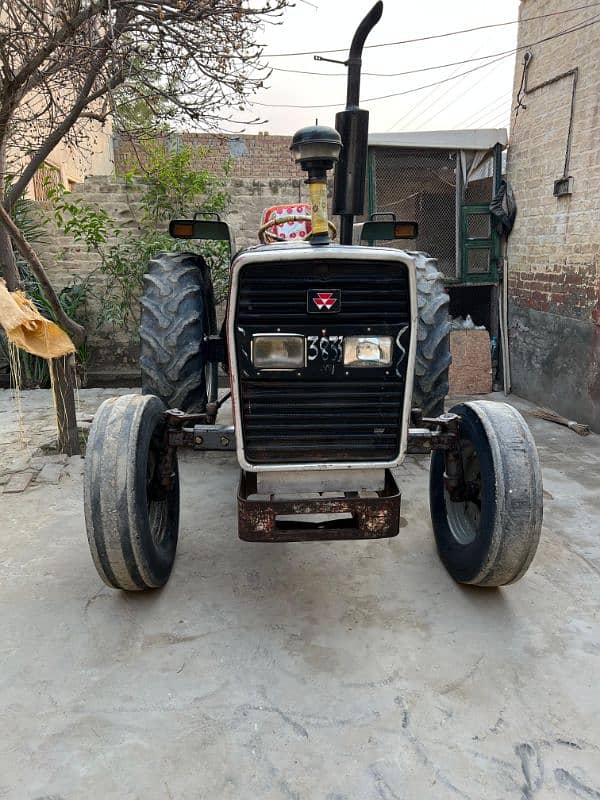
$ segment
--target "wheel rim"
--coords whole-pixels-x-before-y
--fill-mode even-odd
[[[168,494],[160,489],[159,478],[157,474],[159,460],[157,450],[151,446],[148,456],[146,479],[146,491],[149,523],[152,539],[156,546],[160,546],[163,542],[167,532],[168,508]]]
[[[480,532],[481,516],[481,469],[478,455],[472,443],[467,440],[461,440],[461,456],[465,483],[474,490],[473,495],[466,501],[452,501],[447,490],[445,490],[445,498],[448,523],[451,533],[458,544],[465,546],[474,542]]]

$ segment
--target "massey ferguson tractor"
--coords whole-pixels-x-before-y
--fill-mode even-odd
[[[316,125],[296,132],[290,149],[307,176],[310,203],[268,210],[259,233],[262,244],[233,255],[225,323],[218,332],[210,271],[201,255],[190,253],[160,253],[149,263],[141,305],[141,350],[142,394],[109,399],[100,406],[90,431],[85,468],[85,516],[89,543],[98,574],[109,586],[124,590],[142,590],[164,586],[173,568],[178,538],[180,495],[177,454],[181,447],[202,451],[231,451],[239,460],[238,534],[245,541],[281,542],[394,537],[399,533],[400,492],[393,472],[409,453],[430,455],[430,505],[434,535],[441,560],[455,581],[483,586],[499,586],[519,580],[527,570],[537,548],[542,520],[542,482],[537,452],[525,419],[508,404],[485,401],[462,402],[444,413],[449,362],[448,298],[434,259],[425,254],[400,250],[396,239],[415,239],[417,225],[386,216],[355,225],[354,218],[363,213],[369,112],[359,109],[361,54],[367,36],[382,15],[383,5],[378,1],[358,27],[349,52],[347,108],[336,115],[336,129]],[[218,219],[172,220],[170,234],[177,238],[231,240],[228,225]],[[340,217],[339,244],[328,216],[327,172],[335,166],[333,214]],[[233,425],[217,423],[218,411],[231,395]],[[230,392],[218,398],[219,364],[229,376]]]

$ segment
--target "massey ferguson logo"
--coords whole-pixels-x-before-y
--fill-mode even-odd
[[[309,313],[323,312],[328,313],[336,313],[340,311],[341,307],[341,294],[340,290],[323,291],[315,290],[308,290],[307,297],[307,309]]]

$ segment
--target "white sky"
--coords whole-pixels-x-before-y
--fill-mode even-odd
[[[369,77],[368,72],[391,73],[443,64],[510,50],[516,46],[517,24],[425,42],[365,50],[363,54],[363,77],[361,85],[361,107],[370,110],[370,132],[434,130],[482,127],[507,127],[510,115],[511,92],[515,59],[513,55],[437,87],[425,89],[404,96],[368,102],[369,98],[423,86],[479,66],[485,61],[398,77]],[[371,0],[315,0],[296,0],[296,7],[285,10],[281,26],[265,26],[262,39],[265,44],[265,55],[271,67],[338,74],[339,78],[303,75],[274,71],[265,88],[256,94],[255,100],[273,104],[290,103],[310,106],[304,109],[251,106],[249,118],[255,115],[266,122],[245,128],[248,133],[264,130],[272,134],[291,134],[300,127],[313,123],[317,115],[320,123],[333,125],[336,111],[345,107],[346,80],[344,66],[314,61],[312,55],[287,58],[267,58],[270,54],[343,48],[348,49],[355,29],[372,4]],[[517,20],[519,0],[503,0],[502,4],[489,0],[422,0],[384,0],[383,17],[367,40],[367,45],[407,39],[489,24]],[[318,109],[316,104],[337,103],[339,107]],[[347,54],[339,53],[331,56],[343,60]]]

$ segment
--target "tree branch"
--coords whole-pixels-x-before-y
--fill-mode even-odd
[[[84,328],[68,316],[62,307],[58,296],[48,278],[44,268],[36,253],[15,224],[4,207],[0,203],[0,221],[12,238],[17,249],[21,255],[29,264],[33,273],[40,284],[43,293],[55,316],[57,323],[68,332],[76,346],[82,345],[86,338],[86,333]]]
[[[122,80],[124,76],[116,76],[99,91],[90,94],[91,89],[101,70],[105,59],[105,55],[97,58],[95,64],[91,65],[88,77],[79,93],[78,98],[62,122],[46,137],[41,146],[33,156],[17,180],[11,187],[5,198],[4,205],[8,211],[17,199],[21,196],[39,168],[45,160],[78,120],[82,111],[88,106],[111,89],[116,87]]]

